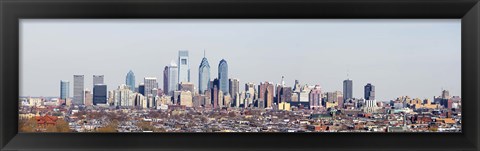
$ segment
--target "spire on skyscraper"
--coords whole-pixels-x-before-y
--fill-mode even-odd
[[[170,64],[170,66],[177,66],[177,65],[173,59]]]

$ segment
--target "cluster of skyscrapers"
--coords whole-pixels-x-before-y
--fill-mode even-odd
[[[179,50],[177,61],[172,60],[170,64],[164,67],[163,74],[163,88],[160,88],[156,77],[144,77],[143,83],[136,85],[135,74],[130,70],[126,75],[125,84],[120,85],[117,89],[109,91],[104,83],[104,75],[93,75],[93,91],[84,88],[84,75],[74,75],[73,90],[73,99],[70,104],[79,105],[93,105],[104,104],[109,106],[128,107],[157,108],[167,105],[177,105],[189,107],[209,107],[213,108],[230,107],[237,107],[280,108],[288,106],[298,106],[307,108],[330,107],[344,107],[345,104],[357,102],[358,99],[353,98],[353,81],[349,79],[343,81],[343,93],[340,91],[322,93],[322,88],[318,85],[301,85],[297,79],[293,87],[286,86],[283,75],[281,82],[275,85],[271,82],[261,82],[257,87],[255,83],[245,83],[245,90],[240,90],[240,80],[235,78],[229,78],[227,61],[223,59],[219,61],[218,68],[218,76],[212,80],[210,72],[210,65],[205,53],[200,63],[198,73],[198,87],[195,87],[191,80],[189,51],[185,50]],[[374,108],[376,103],[375,98],[375,87],[369,83],[364,88],[364,101],[363,105]],[[65,100],[69,100],[69,88],[70,82],[62,80],[60,86],[60,99]]]

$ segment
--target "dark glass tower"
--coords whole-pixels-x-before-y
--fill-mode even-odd
[[[164,67],[163,75],[164,79],[163,77],[163,89],[164,93],[168,95],[169,93],[168,94],[169,90],[169,67],[167,66]]]
[[[59,83],[61,83],[60,86],[60,99],[65,100],[68,98],[69,98],[69,88],[70,84],[69,81],[63,81],[63,80]]]
[[[364,92],[365,96],[365,99],[368,100],[375,100],[375,86],[369,83],[367,85],[366,84],[364,88],[365,94]]]
[[[94,105],[101,104],[106,104],[107,102],[107,86],[104,84],[95,84],[93,90],[93,103]]]
[[[348,100],[353,98],[353,81],[349,79],[345,80],[343,82],[343,90],[344,100]]]

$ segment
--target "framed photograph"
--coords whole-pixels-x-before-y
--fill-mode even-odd
[[[373,0],[337,1],[315,0],[290,1],[282,0],[252,1],[216,0],[188,1],[148,0],[144,1],[122,0],[93,1],[89,0],[64,0],[14,1],[0,1],[1,22],[0,107],[0,150],[292,150],[479,150],[479,56],[479,5],[477,0],[431,0],[425,1],[403,0]]]

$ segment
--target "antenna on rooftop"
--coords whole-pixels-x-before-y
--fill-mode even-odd
[[[349,68],[347,66],[347,79],[349,79]]]

